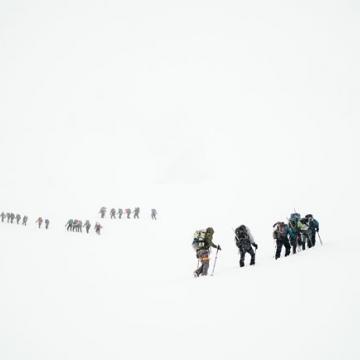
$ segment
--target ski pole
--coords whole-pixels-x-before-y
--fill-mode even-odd
[[[214,274],[215,268],[217,260],[218,252],[219,250],[218,247],[216,253],[213,267],[211,275],[212,277]]]
[[[319,232],[317,232],[321,245],[322,247],[323,245],[323,243],[321,238]]]

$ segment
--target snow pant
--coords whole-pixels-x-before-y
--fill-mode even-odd
[[[111,219],[116,219],[116,218],[115,214],[111,214]]]
[[[309,249],[310,248],[314,245],[313,244],[311,240],[311,235],[307,232],[305,233],[301,233],[301,240],[302,244],[302,248],[304,251],[306,247],[306,243]]]
[[[310,234],[310,238],[312,246],[315,246],[316,242],[316,231],[311,231]]]
[[[139,214],[134,214],[134,219],[137,218],[135,219],[139,219]]]
[[[197,251],[197,257],[201,263],[200,267],[195,271],[195,275],[198,276],[206,276],[208,272],[209,266],[209,250],[202,249]]]
[[[302,242],[300,234],[299,234],[294,237],[290,238],[290,246],[291,244],[293,254],[296,254],[297,250],[297,247],[302,247]]]
[[[86,228],[86,232],[89,233],[90,227],[88,225]]]
[[[245,264],[245,257],[246,253],[249,253],[251,257],[250,264],[251,265],[255,265],[255,253],[252,247],[250,246],[248,247],[241,247],[239,248],[240,252],[240,267],[243,267]]]
[[[156,220],[156,215],[152,214],[151,217],[153,220]]]
[[[291,247],[288,239],[286,238],[282,239],[277,239],[276,242],[276,250],[275,259],[277,259],[281,257],[281,253],[283,245],[285,248],[285,256],[288,256],[290,253]],[[296,252],[296,247],[295,250]]]

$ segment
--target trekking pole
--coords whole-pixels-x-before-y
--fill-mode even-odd
[[[219,250],[218,247],[216,253],[213,267],[211,275],[212,277],[214,274],[215,268],[217,260],[218,252]]]
[[[321,238],[319,232],[317,232],[320,242],[321,246],[323,246],[323,243]]]

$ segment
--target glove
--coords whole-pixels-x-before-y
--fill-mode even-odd
[[[217,249],[221,251],[222,250],[219,244],[217,247]]]
[[[258,249],[258,245],[254,243],[253,246],[256,250]]]

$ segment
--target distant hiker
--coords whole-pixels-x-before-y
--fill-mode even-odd
[[[10,215],[10,219],[11,225],[15,219],[15,215],[16,214],[12,213]]]
[[[99,212],[101,216],[101,218],[104,218],[106,214],[106,207],[101,207],[100,211]]]
[[[8,212],[6,215],[7,219],[7,223],[9,223],[11,219],[11,214]]]
[[[27,224],[28,217],[25,215],[24,217],[23,215],[22,224],[22,225],[26,226]]]
[[[154,220],[158,219],[157,218],[157,210],[155,209],[151,209],[151,218]]]
[[[285,256],[289,255],[291,250],[290,241],[290,234],[289,227],[283,222],[278,222],[273,226],[277,228],[273,231],[273,238],[275,239],[276,243],[276,250],[275,259],[277,259],[281,257],[281,252],[283,245],[285,248]]]
[[[240,255],[240,267],[244,267],[245,263],[245,257],[246,253],[249,253],[251,257],[250,264],[251,265],[255,265],[255,253],[252,247],[256,249],[258,248],[258,245],[256,244],[250,231],[245,225],[240,225],[235,231],[235,239],[236,245],[239,249]]]
[[[305,247],[307,243],[308,248],[311,248],[313,245],[311,241],[310,231],[308,223],[308,221],[306,218],[302,218],[298,223],[298,227],[300,232],[301,238],[302,249],[305,250]]]
[[[200,230],[195,232],[193,242],[193,247],[196,251],[196,256],[201,263],[200,267],[194,272],[194,277],[205,276],[208,274],[209,265],[210,257],[209,259],[210,253],[210,247],[217,248],[215,249],[221,250],[220,245],[215,245],[212,240],[214,232],[213,228],[209,227],[205,230]]]
[[[73,226],[72,225],[73,231],[78,232],[80,232],[80,227],[82,227],[82,223],[81,225],[80,220],[76,219],[74,219]]]
[[[96,223],[94,229],[95,227],[95,231],[99,236],[100,234],[100,230],[101,232],[102,226],[98,223]]]
[[[43,221],[42,217],[40,217],[34,222],[38,224],[38,228],[40,229],[43,222]]]
[[[116,212],[115,208],[112,208],[110,211],[110,218],[112,219],[116,219]]]
[[[139,219],[140,207],[136,207],[134,210],[134,214],[133,218]]]
[[[18,225],[21,219],[21,215],[19,214],[16,215],[16,221]]]
[[[124,210],[126,211],[125,212],[127,216],[127,219],[130,219],[131,211],[131,210],[132,209],[128,208]]]
[[[301,215],[297,213],[294,213],[290,215],[290,217],[288,225],[290,240],[290,242],[292,249],[294,255],[297,251],[297,247],[302,247],[302,241],[300,231],[298,224],[301,218]]]
[[[50,224],[49,219],[45,219],[45,229],[47,230],[49,227],[49,222]]]
[[[120,209],[119,207],[118,212],[119,219],[121,219],[123,214],[123,209]]]
[[[307,221],[309,228],[309,233],[311,242],[314,247],[316,243],[316,233],[320,232],[319,231],[319,222],[315,219],[314,219],[312,214],[309,214],[304,217],[308,220]]]
[[[78,231],[82,233],[83,224],[82,220],[78,220]]]
[[[6,217],[6,215],[3,211],[0,215],[1,219],[1,222],[5,222],[4,221]]]
[[[83,226],[84,227],[85,227],[87,233],[89,233],[90,227],[91,229],[91,225],[89,221],[90,220],[86,220],[86,221]]]
[[[67,231],[73,231],[73,223],[74,223],[73,219],[69,219],[66,224],[65,226]]]

